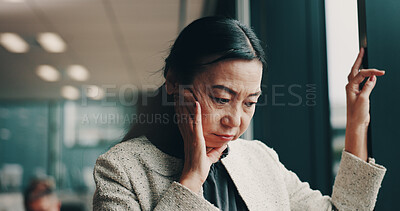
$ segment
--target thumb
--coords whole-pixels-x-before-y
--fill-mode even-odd
[[[225,145],[220,147],[214,148],[208,153],[207,152],[207,156],[211,159],[212,163],[214,163],[218,161],[222,153],[227,147],[226,143]]]
[[[377,77],[374,75],[372,76],[370,76],[368,80],[364,85],[360,94],[361,96],[362,94],[364,98],[368,99],[376,83],[376,81]]]

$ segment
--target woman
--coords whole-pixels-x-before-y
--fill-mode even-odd
[[[157,96],[149,101],[150,108],[141,112],[149,117],[147,123],[138,124],[128,133],[123,141],[98,158],[94,171],[96,186],[93,205],[95,210],[336,210],[372,210],[386,169],[367,157],[366,133],[369,122],[369,96],[376,82],[376,76],[384,75],[383,71],[369,69],[358,71],[363,55],[362,48],[349,76],[349,83],[346,87],[348,109],[346,143],[340,167],[333,190],[332,198],[310,189],[308,183],[302,183],[294,173],[288,170],[281,164],[275,151],[258,141],[249,141],[238,138],[245,132],[254,113],[257,100],[261,93],[260,87],[263,70],[265,66],[264,53],[259,41],[252,30],[232,19],[212,17],[195,20],[181,32],[171,49],[164,68],[165,85],[160,88]],[[359,85],[365,77],[370,77],[363,89],[359,91]]]

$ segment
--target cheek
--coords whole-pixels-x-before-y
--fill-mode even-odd
[[[243,116],[242,117],[242,123],[240,127],[240,134],[242,135],[247,129],[249,125],[254,114],[254,108],[253,110],[246,113],[245,112]]]
[[[219,123],[221,116],[221,109],[217,109],[213,103],[214,102],[207,101],[207,99],[204,103],[200,102],[202,111],[202,117],[203,129],[214,127]]]

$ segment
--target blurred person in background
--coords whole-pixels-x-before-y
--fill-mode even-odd
[[[366,137],[369,120],[369,96],[376,83],[377,77],[383,75],[384,71],[369,69],[359,70],[364,51],[362,48],[348,78],[347,93],[347,118],[346,139],[338,174],[335,181],[332,196],[324,196],[318,191],[311,189],[308,183],[300,181],[296,174],[285,168],[275,151],[260,141],[239,138],[247,129],[254,114],[256,104],[261,93],[261,79],[266,67],[263,48],[255,34],[250,28],[233,19],[218,17],[207,17],[192,22],[181,32],[172,47],[169,55],[165,60],[164,75],[166,82],[158,91],[158,95],[146,102],[149,106],[139,113],[145,115],[147,121],[139,123],[129,131],[122,143],[118,144],[98,158],[94,170],[96,186],[93,202],[93,210],[222,210],[226,211],[249,210],[373,210],[380,186],[386,171],[384,167],[374,163],[374,159],[368,158]],[[358,87],[365,78],[369,78],[362,89]]]
[[[61,203],[57,196],[55,192],[55,185],[53,180],[49,179],[33,179],[27,188],[24,193],[24,203],[26,211],[59,211],[61,207]]]

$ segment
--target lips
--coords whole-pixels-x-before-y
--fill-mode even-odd
[[[215,136],[224,141],[229,141],[233,139],[234,137],[234,135],[222,134],[214,134]]]

